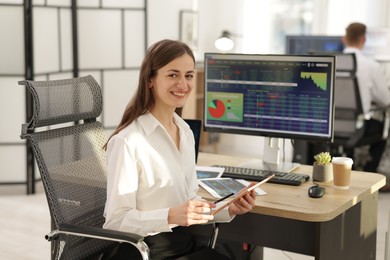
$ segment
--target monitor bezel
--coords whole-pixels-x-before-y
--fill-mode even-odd
[[[334,100],[335,72],[336,59],[334,55],[297,55],[275,54],[255,54],[233,53],[224,53],[206,52],[204,55],[204,81],[203,112],[203,127],[204,131],[211,132],[257,136],[272,138],[301,139],[302,140],[324,142],[333,142],[334,134],[334,115],[335,111]],[[283,58],[289,61],[323,61],[320,59],[327,59],[326,62],[332,62],[332,73],[330,81],[331,87],[331,91],[330,95],[332,99],[329,120],[330,118],[330,133],[328,136],[299,134],[278,132],[265,131],[260,129],[254,130],[228,128],[221,126],[208,125],[207,120],[207,104],[206,100],[207,84],[206,80],[207,74],[207,57],[215,55],[229,57],[229,55],[244,58],[255,57],[259,59],[276,60]]]

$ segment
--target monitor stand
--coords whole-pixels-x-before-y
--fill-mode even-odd
[[[239,166],[243,167],[257,169],[266,170],[270,170],[284,172],[290,172],[294,170],[299,167],[300,163],[286,162],[281,162],[280,159],[281,142],[282,140],[278,138],[274,138],[266,137],[264,143],[263,160],[257,159],[253,159],[245,162]]]

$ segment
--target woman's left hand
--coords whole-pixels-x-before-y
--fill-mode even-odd
[[[251,192],[245,195],[241,198],[230,205],[228,209],[229,211],[230,216],[239,215],[244,214],[252,210],[252,209],[255,205],[256,193],[253,189]]]

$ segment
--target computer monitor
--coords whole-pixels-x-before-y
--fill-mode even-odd
[[[308,35],[287,35],[285,45],[285,53],[295,55],[303,55],[308,54],[312,52],[318,53],[319,52],[327,52],[331,53],[338,52],[342,52],[345,46],[342,41],[342,36],[330,36]]]
[[[239,54],[206,53],[204,61],[205,80],[204,105],[204,130],[226,133],[266,136],[262,161],[249,162],[248,166],[252,168],[267,168],[288,172],[299,165],[280,161],[279,154],[281,138],[300,139],[329,142],[333,139],[335,56],[293,55],[273,55]]]

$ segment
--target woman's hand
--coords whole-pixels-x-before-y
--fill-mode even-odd
[[[230,216],[239,215],[244,214],[252,210],[252,209],[255,205],[255,202],[256,194],[255,190],[250,191],[252,192],[246,194],[241,198],[230,205],[228,209]]]
[[[173,208],[169,208],[168,219],[168,224],[176,224],[182,226],[188,226],[196,224],[204,224],[211,220],[213,220],[214,216],[209,214],[212,207],[216,206],[211,203],[205,201],[195,200],[189,200],[183,204]]]

